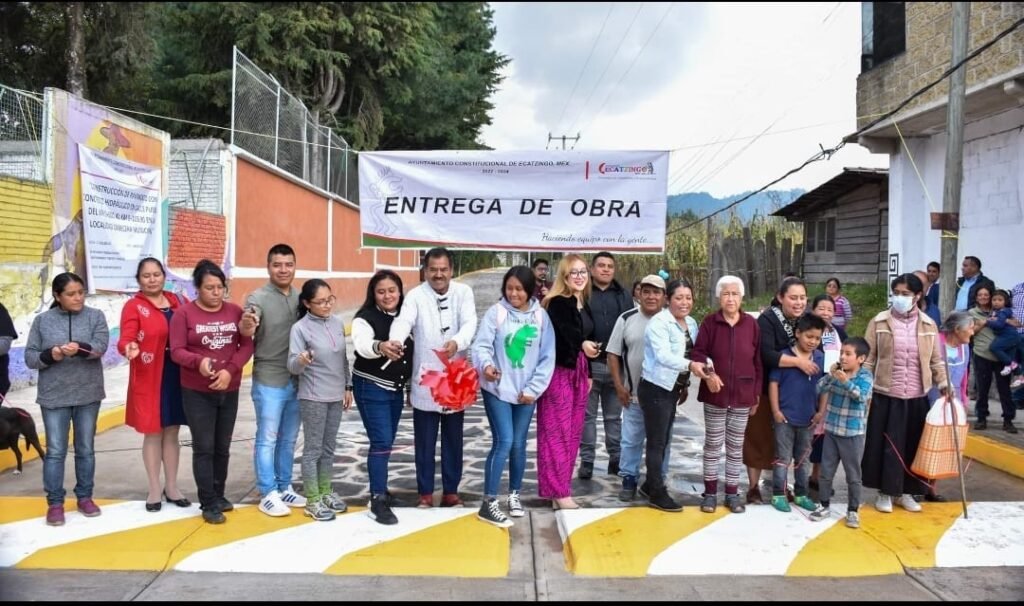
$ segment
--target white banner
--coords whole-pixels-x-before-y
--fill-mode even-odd
[[[145,256],[162,257],[162,223],[159,216],[160,211],[161,169],[137,163],[78,145],[82,191],[82,205],[89,293],[99,290],[116,291],[135,291],[138,287],[135,277],[138,261]]]
[[[666,222],[668,151],[432,151],[424,152],[364,152],[359,155],[360,208],[363,247],[424,248],[443,245],[452,248],[514,250],[601,251],[648,253],[663,252]]]

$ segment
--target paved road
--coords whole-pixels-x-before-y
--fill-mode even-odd
[[[460,510],[398,508],[401,523],[389,534],[362,514],[366,502],[365,435],[355,410],[344,417],[334,486],[353,506],[352,512],[329,524],[314,523],[300,515],[271,519],[255,511],[251,454],[255,426],[247,382],[242,389],[227,495],[240,506],[222,527],[202,525],[195,511],[168,507],[158,514],[144,513],[145,485],[137,433],[124,426],[97,436],[97,497],[105,497],[103,516],[89,520],[70,512],[65,528],[48,528],[41,522],[40,462],[28,462],[24,475],[0,474],[0,599],[178,600],[189,599],[471,599],[475,600],[798,599],[1019,599],[1024,593],[1024,482],[975,463],[967,473],[967,491],[973,500],[970,520],[959,520],[955,505],[928,506],[925,516],[898,511],[888,517],[866,513],[862,531],[851,531],[837,524],[814,525],[796,512],[786,515],[758,506],[742,516],[700,514],[694,506],[700,489],[700,449],[704,424],[694,397],[683,407],[676,426],[669,484],[688,507],[682,514],[662,514],[635,503],[627,509],[617,499],[618,480],[604,474],[602,451],[593,481],[574,480],[574,490],[588,509],[555,514],[535,497],[535,458],[530,455],[524,491],[529,514],[507,532],[480,523],[473,514],[482,492],[482,464],[490,442],[482,407],[474,406],[467,415],[465,479],[461,491],[470,507]],[[392,463],[392,489],[406,505],[415,500],[411,421],[404,419]],[[475,288],[480,314],[498,298],[501,271],[475,273],[464,280]],[[186,431],[181,485],[193,496]],[[940,483],[940,491],[952,497],[959,487],[950,481]],[[839,481],[835,503],[845,500],[845,486]],[[70,488],[73,468],[69,459],[66,482]]]

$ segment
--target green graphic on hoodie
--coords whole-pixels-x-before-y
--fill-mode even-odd
[[[515,333],[506,335],[504,342],[505,352],[512,364],[512,368],[524,368],[523,361],[526,355],[527,348],[531,345],[533,340],[538,336],[539,331],[536,325],[524,325],[518,329]]]

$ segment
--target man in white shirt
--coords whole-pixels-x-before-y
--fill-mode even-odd
[[[411,290],[405,297],[402,309],[390,328],[390,340],[402,342],[412,333],[415,344],[411,382],[411,400],[414,410],[415,461],[419,499],[418,508],[433,507],[436,444],[439,425],[441,431],[442,507],[462,506],[457,490],[462,477],[464,413],[443,408],[433,399],[429,387],[420,385],[420,378],[429,370],[443,371],[444,366],[433,350],[445,349],[450,358],[469,348],[477,326],[477,316],[473,292],[467,285],[451,281],[453,264],[451,254],[445,247],[428,250],[424,258],[424,274],[426,282]]]

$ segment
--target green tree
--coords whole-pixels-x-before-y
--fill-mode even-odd
[[[152,67],[155,45],[151,32],[157,4],[135,2],[47,3],[29,2],[0,2],[0,77],[5,85],[36,91],[52,86],[81,92],[96,102],[121,107],[146,99],[151,89]]]
[[[508,60],[489,49],[494,35],[491,12],[485,4],[368,2],[335,3],[177,3],[164,9],[159,72],[163,76],[154,101],[159,113],[183,115],[200,122],[227,124],[230,115],[231,51],[233,44],[308,106],[318,121],[333,127],[358,149],[375,149],[383,143],[392,148],[457,147],[473,143],[492,106],[487,100],[499,81],[498,71]],[[188,128],[195,135],[202,129]]]

